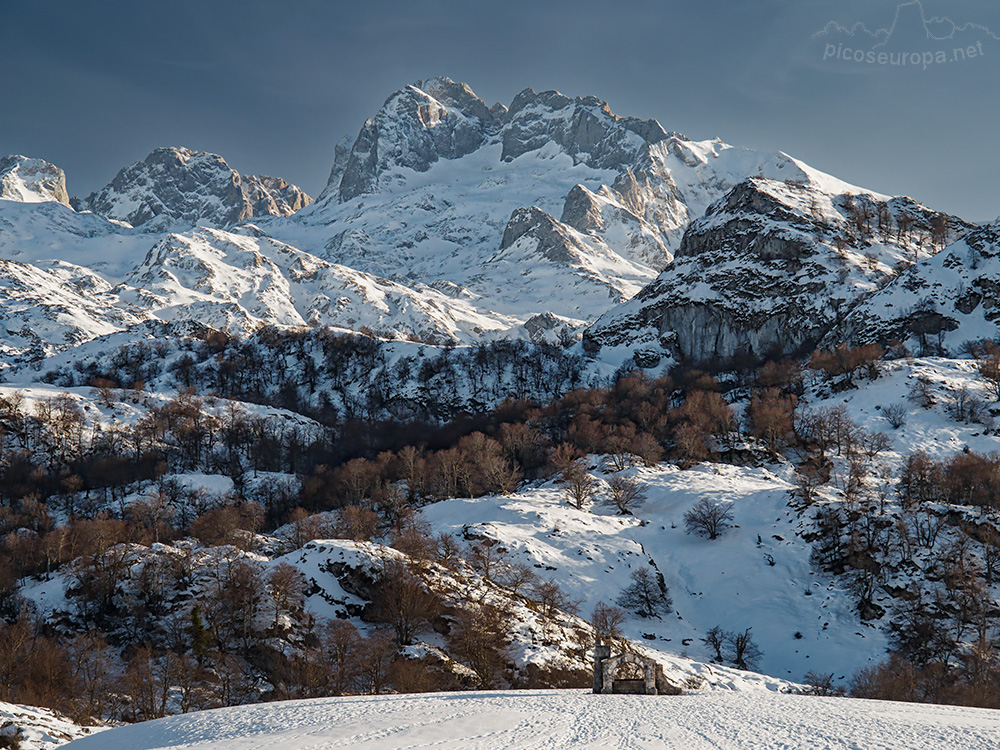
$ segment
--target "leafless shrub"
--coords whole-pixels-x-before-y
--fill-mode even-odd
[[[730,505],[702,499],[684,515],[685,527],[688,533],[701,535],[713,540],[719,537],[731,524],[733,520],[733,514]]]
[[[904,426],[906,422],[907,411],[905,404],[899,402],[887,405],[882,407],[881,411],[883,416],[889,423],[893,429],[898,429]]]

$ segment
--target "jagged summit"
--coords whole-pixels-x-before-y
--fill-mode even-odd
[[[90,210],[109,219],[127,223],[148,232],[171,231],[190,228],[198,224],[225,226],[256,216],[265,215],[286,216],[312,201],[305,193],[281,179],[264,176],[243,178],[220,155],[176,147],[156,148],[143,160],[121,170],[107,186],[76,203],[77,210]]]
[[[593,96],[570,98],[554,90],[536,92],[529,87],[516,95],[508,108],[498,103],[491,108],[466,84],[442,77],[410,84],[391,95],[376,115],[366,122],[347,155],[340,149],[324,196],[335,195],[340,202],[393,187],[393,172],[403,168],[425,173],[438,159],[457,159],[492,143],[502,143],[501,161],[510,161],[526,153],[552,145],[575,160],[599,169],[616,169],[639,158],[643,144],[653,144],[677,134],[667,133],[657,121],[615,115],[605,101]]]
[[[63,170],[46,161],[19,155],[10,155],[0,158],[0,199],[29,203],[55,201],[69,206],[69,198],[66,188],[66,180]]]
[[[439,159],[455,159],[467,155],[482,146],[496,119],[486,104],[465,83],[457,83],[447,78],[438,78],[428,81],[419,81],[393,93],[373,118],[366,121],[345,160],[339,183],[335,186],[336,196],[342,202],[363,194],[377,192],[382,178],[394,170],[405,169],[424,172]],[[335,168],[330,180],[334,180],[339,171]]]

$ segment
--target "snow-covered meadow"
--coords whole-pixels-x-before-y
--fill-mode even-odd
[[[415,748],[495,750],[510,748],[553,750],[570,747],[581,750],[672,748],[682,750],[826,748],[844,750],[992,750],[1000,733],[1000,712],[977,709],[800,696],[768,692],[708,692],[675,697],[595,696],[585,691],[528,691],[329,698],[207,711],[124,727],[71,743],[72,750],[250,750],[312,750],[339,748],[381,750]]]

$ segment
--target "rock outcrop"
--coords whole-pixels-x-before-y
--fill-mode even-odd
[[[18,155],[10,155],[0,159],[0,199],[31,203],[54,201],[69,206],[69,198],[66,188],[66,179],[63,170],[46,161]]]
[[[593,352],[605,346],[628,346],[644,361],[657,361],[663,354],[694,363],[719,363],[737,356],[761,357],[802,355],[813,348],[865,297],[887,283],[909,258],[930,252],[934,224],[942,221],[955,236],[969,228],[959,220],[939,214],[905,198],[888,199],[872,194],[830,194],[817,185],[752,178],[736,186],[687,229],[674,262],[636,297],[604,315],[584,333],[584,345]]]

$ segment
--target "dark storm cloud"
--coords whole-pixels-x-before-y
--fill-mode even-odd
[[[991,143],[999,106],[992,92],[1000,64],[1000,41],[988,46],[982,59],[925,69],[893,70],[833,63],[824,59],[824,42],[811,36],[829,22],[878,28],[892,23],[898,3],[867,0],[815,0],[563,2],[417,0],[346,3],[315,0],[214,2],[25,2],[0,0],[0,47],[3,51],[0,153],[21,152],[48,159],[67,169],[71,193],[87,193],[110,179],[117,169],[161,145],[182,145],[221,153],[240,171],[279,174],[316,195],[325,182],[335,141],[356,131],[394,89],[417,79],[441,74],[466,81],[486,100],[508,102],[521,88],[557,88],[570,95],[595,94],[609,101],[616,113],[658,118],[666,127],[700,138],[719,136],[734,144],[787,152],[847,180],[889,193],[908,193],[935,206],[979,220],[1000,214],[994,183],[1000,164],[1000,150]],[[999,29],[1000,13],[992,3],[969,0],[925,0],[926,14]]]

